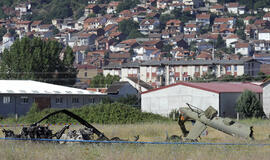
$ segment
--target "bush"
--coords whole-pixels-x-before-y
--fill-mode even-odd
[[[169,119],[156,114],[142,112],[138,109],[128,105],[120,103],[112,103],[110,104],[106,104],[90,105],[79,108],[73,108],[68,110],[70,111],[86,120],[86,121],[90,123],[109,124],[128,124],[146,122],[164,121],[168,121]],[[53,112],[58,109],[46,109],[36,113],[35,105],[33,105],[29,112],[28,112],[26,116],[20,117],[18,123],[33,123],[39,120],[48,114]],[[54,124],[57,123],[77,123],[77,121],[71,118],[64,114],[57,114],[44,121],[44,123]]]
[[[255,93],[251,92],[253,91],[245,90],[238,99],[237,101],[236,108],[237,112],[239,112],[242,117],[247,118],[253,118],[251,117],[261,118],[265,116],[262,106],[260,102],[256,97]]]
[[[178,120],[178,118],[180,115],[179,111],[177,109],[173,109],[169,114],[169,118],[173,120]]]

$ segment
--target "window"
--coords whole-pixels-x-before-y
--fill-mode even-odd
[[[209,67],[206,66],[202,67],[202,71],[205,72],[209,71],[208,70],[208,68]]]
[[[195,72],[200,72],[200,67],[198,66],[195,67]]]
[[[21,99],[21,103],[24,104],[28,104],[29,102],[29,98],[26,96],[22,96]]]
[[[55,101],[56,99],[56,104],[62,104],[63,102],[63,97],[56,97]]]
[[[87,77],[87,72],[86,73],[85,71],[84,76]]]
[[[220,66],[220,71],[222,72],[224,70],[223,66]]]
[[[4,96],[3,99],[3,103],[6,104],[11,103],[11,101],[10,96]]]
[[[237,71],[237,65],[234,65],[234,71]]]
[[[231,66],[227,66],[226,69],[226,71],[230,72],[231,70]]]
[[[95,99],[93,98],[89,98],[89,103],[95,103]]]
[[[77,97],[73,97],[72,99],[72,103],[79,103],[79,98]]]

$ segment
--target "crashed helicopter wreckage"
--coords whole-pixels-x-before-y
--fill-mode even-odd
[[[4,129],[2,130],[5,135],[5,138],[17,138],[29,140],[44,139],[54,139],[77,140],[84,140],[107,141],[128,141],[119,138],[119,137],[108,138],[101,132],[82,118],[69,111],[64,109],[49,114],[37,122],[33,124],[28,127],[23,127],[20,134],[15,134],[14,131]],[[183,136],[174,135],[170,137],[167,136],[166,141],[181,141],[179,142],[188,141],[197,141],[200,136],[201,136],[208,126],[232,136],[254,139],[253,136],[253,127],[245,125],[228,118],[217,117],[218,112],[214,108],[210,106],[204,111],[200,109],[189,104],[187,104],[189,108],[179,108],[180,114],[178,121]],[[69,129],[69,125],[64,126],[59,132],[53,133],[51,129],[50,130],[48,126],[39,124],[50,117],[59,113],[63,113],[75,119],[85,127],[78,130],[74,130],[70,131],[65,135],[65,131]],[[194,123],[194,124],[190,131],[186,130],[185,124],[188,120]],[[139,138],[139,136],[134,136],[135,139],[132,141],[137,141]]]
[[[121,139],[118,137],[108,138],[101,132],[93,126],[83,119],[77,115],[69,111],[64,109],[64,110],[55,111],[55,112],[49,114],[37,122],[27,127],[23,127],[21,133],[19,134],[15,134],[14,131],[8,129],[4,129],[2,130],[5,135],[5,138],[17,138],[30,140],[33,139],[33,140],[40,139],[56,139],[77,140],[86,140],[107,141],[128,141],[126,140]],[[61,130],[53,134],[52,130],[47,126],[41,125],[40,123],[45,120],[54,115],[59,114],[59,113],[63,113],[67,115],[72,118],[76,119],[79,123],[83,125],[85,127],[78,130],[74,130],[70,131],[66,134],[65,135],[65,131],[69,129],[69,125],[64,126]],[[137,141],[139,138],[139,136],[134,136],[134,141]],[[98,138],[95,138],[95,134],[96,136]]]
[[[187,103],[188,107],[189,108],[181,108],[179,109],[180,113],[178,121],[178,123],[182,132],[183,136],[184,137],[181,137],[174,135],[169,138],[167,137],[167,141],[175,140],[188,141],[197,141],[197,139],[201,136],[208,126],[227,134],[233,136],[245,138],[250,139],[254,139],[253,134],[253,128],[254,127],[245,125],[228,118],[217,117],[218,114],[217,110],[210,106],[204,111],[198,108]],[[190,121],[195,124],[192,127],[190,131],[187,131],[187,130],[184,123],[188,121]]]

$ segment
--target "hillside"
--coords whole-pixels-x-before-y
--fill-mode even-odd
[[[41,19],[46,23],[50,23],[52,18],[65,18],[73,16],[75,18],[77,18],[83,15],[84,9],[88,2],[87,0],[66,0],[62,1],[56,0],[30,0],[32,6],[32,10],[33,14],[32,15],[28,15],[27,14],[26,19],[31,20],[41,20]],[[26,1],[27,0],[1,0],[0,2],[0,6],[2,9],[0,12],[0,18],[4,18],[4,17],[8,16],[7,13],[4,13],[3,8],[15,8],[15,6]]]
[[[41,19],[46,23],[51,23],[51,19],[58,18],[64,18],[71,17],[78,18],[83,15],[84,9],[84,7],[88,4],[88,0],[35,0],[1,0],[0,3],[1,10],[0,11],[0,18],[5,18],[15,13],[13,10],[13,12],[9,13],[5,13],[5,8],[9,11],[13,9],[14,10],[15,6],[21,3],[26,2],[31,2],[33,15],[27,15],[24,19],[31,20],[41,20]],[[268,0],[218,0],[219,3],[238,2],[242,5],[246,5],[248,9],[252,9],[253,4],[254,2],[254,9],[265,7],[269,7],[270,5],[270,1]],[[98,3],[102,4],[107,3],[108,3],[112,0],[98,0]],[[119,0],[114,0],[117,1]]]

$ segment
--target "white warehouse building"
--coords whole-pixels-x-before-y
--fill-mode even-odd
[[[74,108],[79,107],[90,104],[98,103],[107,95],[101,93],[69,87],[41,82],[29,80],[0,80],[0,117],[5,117],[6,116],[18,114],[18,115],[22,115],[26,114],[34,103],[36,103],[39,109],[52,108]]]
[[[268,80],[264,82],[261,86],[263,87],[263,94],[264,92],[263,97],[263,108],[264,112],[269,119],[270,115],[270,84],[269,86],[270,82],[270,79],[268,79]]]
[[[204,110],[210,106],[214,107],[218,112],[220,117],[236,117],[235,106],[238,98],[244,90],[248,90],[252,91],[256,93],[258,98],[262,101],[262,87],[251,83],[229,82],[221,82],[201,83],[182,82],[178,83],[155,89],[147,91],[142,93],[141,98],[141,107],[143,112],[149,112],[159,114],[164,116],[168,116],[171,111],[175,109],[179,109],[181,107],[187,107],[186,102],[203,110]]]

